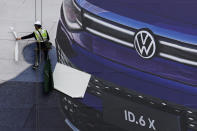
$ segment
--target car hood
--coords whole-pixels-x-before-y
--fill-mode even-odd
[[[197,12],[197,1],[195,0],[142,0],[76,0],[80,3],[84,3],[84,1],[85,1],[97,7],[115,14],[138,21],[143,22],[150,25],[169,30],[172,30],[178,33],[183,33],[184,35],[178,34],[177,36],[185,37],[184,38],[183,42],[188,42],[192,39],[192,43],[196,44],[197,42],[197,14],[194,12]],[[147,25],[142,25],[141,27],[139,26],[136,28],[142,28],[147,27]],[[189,35],[191,36],[183,36],[185,35]],[[159,29],[156,29],[156,33],[157,31]],[[168,32],[170,31],[166,31],[164,32]],[[171,34],[175,34],[174,32]],[[168,36],[168,34],[165,35]],[[99,13],[102,14],[104,13]]]
[[[185,23],[192,24],[197,26],[197,14],[195,13],[197,10],[197,1],[195,0],[147,0],[149,1],[145,0],[86,0],[89,2],[102,8],[115,12],[124,16],[132,17],[133,19],[134,14],[138,14],[139,12],[143,12],[147,14],[150,14],[165,17],[163,18],[169,19],[176,20],[174,21]],[[137,10],[135,12],[131,12],[135,10],[133,9]]]

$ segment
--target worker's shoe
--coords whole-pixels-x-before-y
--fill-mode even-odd
[[[39,66],[37,65],[33,65],[32,68],[34,70],[38,69]]]

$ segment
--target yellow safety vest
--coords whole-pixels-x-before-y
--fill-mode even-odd
[[[34,31],[34,33],[36,37],[37,42],[44,42],[47,41],[47,31],[45,29],[39,29],[39,30]],[[38,32],[38,31],[40,31]],[[39,33],[39,32],[41,32]],[[41,35],[40,35],[41,34]],[[41,36],[42,36],[42,37]]]

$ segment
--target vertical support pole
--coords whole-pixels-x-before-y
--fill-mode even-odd
[[[41,24],[43,24],[42,20],[43,8],[43,4],[42,0],[41,1]]]
[[[40,64],[41,62],[42,58],[41,54],[42,55],[41,47],[41,43],[39,43],[40,55]],[[42,7],[43,5],[42,0],[41,1],[41,11],[40,9],[41,13],[41,26],[42,24]]]
[[[37,3],[36,0],[35,1],[35,22],[37,19],[37,14],[36,16],[37,12],[36,14],[37,7]]]

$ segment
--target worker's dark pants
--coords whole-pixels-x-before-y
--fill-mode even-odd
[[[44,42],[38,43],[37,41],[36,45],[37,43],[37,46],[35,50],[35,65],[38,66],[39,64],[39,57],[42,50],[44,54],[44,58],[46,61],[48,57],[48,53],[49,49],[46,47]],[[40,52],[40,50],[41,50],[41,51]]]

